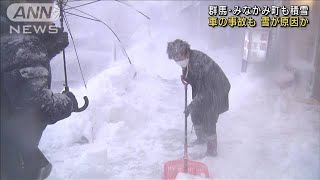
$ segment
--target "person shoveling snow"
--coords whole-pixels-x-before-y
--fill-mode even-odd
[[[176,38],[176,40],[168,43],[167,52],[169,59],[173,59],[178,65],[182,67],[182,74],[181,79],[184,84],[190,84],[192,87],[192,96],[193,100],[187,107],[185,111],[187,116],[191,113],[191,118],[194,126],[197,139],[193,144],[207,143],[207,149],[206,156],[217,156],[217,144],[216,125],[219,115],[225,112],[229,109],[229,100],[228,96],[231,86],[228,79],[222,70],[210,57],[201,51],[190,49],[190,45],[186,42]]]

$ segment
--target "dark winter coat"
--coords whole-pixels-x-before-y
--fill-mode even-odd
[[[66,95],[59,93],[53,93],[50,89],[51,78],[50,67],[50,55],[49,55],[46,47],[37,36],[15,35],[11,35],[9,36],[1,37],[1,78],[3,86],[1,88],[1,96],[4,95],[7,102],[0,101],[7,104],[1,104],[1,111],[2,109],[3,105],[12,111],[11,115],[20,112],[32,111],[37,117],[42,117],[45,123],[52,124],[71,115],[72,109],[72,101]]]
[[[53,35],[46,35],[41,37],[37,35],[6,34],[1,37],[1,170],[6,172],[19,178],[29,176],[20,174],[19,169],[15,169],[19,160],[14,151],[18,152],[25,158],[31,159],[23,165],[31,170],[24,170],[28,173],[33,173],[37,167],[41,162],[36,161],[40,159],[34,158],[39,155],[38,145],[43,131],[48,124],[52,124],[67,117],[71,114],[73,107],[72,100],[64,94],[58,93],[53,93],[50,89],[51,78],[50,67],[50,59],[60,52],[67,44],[61,45]]]
[[[209,56],[204,53],[200,51],[194,50],[190,50],[189,63],[187,68],[183,68],[183,76],[186,81],[192,86],[192,94],[193,100],[190,105],[193,112],[199,113],[214,112],[214,114],[218,115],[228,110],[229,108],[229,102],[228,95],[231,87],[229,82],[226,76],[222,70]]]

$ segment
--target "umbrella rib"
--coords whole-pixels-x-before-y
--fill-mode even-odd
[[[72,9],[75,10],[89,16],[93,18],[99,22],[105,25],[114,35],[120,43],[123,50],[130,64],[132,64],[132,63],[124,47],[123,46],[123,45],[120,39],[110,26],[108,25],[103,21],[99,19],[94,16],[83,11],[76,8]],[[66,6],[68,6],[67,4]]]

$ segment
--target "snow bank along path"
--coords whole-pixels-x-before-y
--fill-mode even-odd
[[[47,128],[43,136],[40,147],[53,165],[53,170],[49,179],[161,179],[163,165],[166,161],[183,157],[183,127],[184,89],[179,79],[181,71],[174,63],[168,60],[164,51],[166,43],[156,49],[146,42],[130,50],[130,54],[135,61],[133,66],[129,65],[126,60],[116,61],[108,68],[97,76],[89,81],[87,91],[80,89],[74,90],[80,100],[85,92],[90,100],[90,105],[86,111],[78,114],[74,114],[69,118]],[[296,101],[293,95],[286,91],[280,89],[271,82],[248,74],[243,75],[236,73],[234,66],[237,59],[225,50],[208,52],[227,73],[230,79],[232,86],[230,94],[230,111],[220,116],[218,124],[218,158],[205,158],[201,160],[208,165],[210,172],[216,179],[233,178],[255,179],[253,178],[281,179],[285,178],[320,179],[320,145],[319,141],[320,111],[319,105],[307,105]],[[191,154],[204,153],[205,145],[189,149]],[[195,139],[195,134],[188,133],[190,141]],[[188,122],[189,132],[191,131],[191,121]],[[90,141],[83,144],[86,140]]]

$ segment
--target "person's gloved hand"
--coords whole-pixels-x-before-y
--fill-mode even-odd
[[[46,47],[49,57],[49,58],[53,58],[54,56],[58,54],[69,45],[68,34],[67,32],[64,32],[60,29],[62,28],[56,28],[58,29],[58,33],[54,34],[45,33],[45,34],[40,35],[40,38],[43,43]]]
[[[188,117],[191,112],[192,114],[192,109],[193,111],[191,104],[189,104],[185,110],[184,112],[187,117]]]
[[[181,77],[181,81],[184,85],[188,85],[188,83],[184,78],[182,74]]]
[[[72,103],[72,108],[73,106],[72,110],[74,113],[74,109],[75,111],[78,107],[78,103],[77,100],[75,96],[72,92],[68,91],[63,91],[62,93],[69,97],[71,99]]]
[[[59,29],[59,30],[56,36],[56,43],[59,51],[61,51],[67,47],[69,45],[68,34],[67,32],[62,32],[60,28]]]

